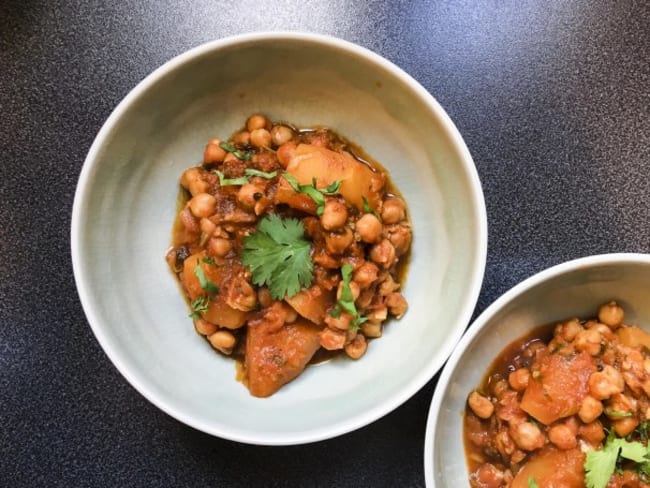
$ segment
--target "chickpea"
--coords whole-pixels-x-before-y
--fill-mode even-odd
[[[613,427],[619,437],[624,437],[633,432],[639,424],[639,420],[635,417],[629,417],[620,419],[613,422]]]
[[[382,323],[380,322],[368,321],[363,323],[360,327],[361,331],[366,337],[373,338],[381,337],[382,333]]]
[[[477,486],[489,488],[505,486],[505,475],[503,471],[499,469],[491,463],[484,463],[472,474],[471,478],[475,480],[475,486]]]
[[[260,186],[254,183],[249,183],[242,185],[240,189],[237,194],[237,199],[240,204],[244,207],[248,209],[253,209],[258,201],[264,197],[264,189]]]
[[[195,318],[193,322],[194,322],[195,329],[199,334],[208,336],[215,333],[218,329],[217,325],[206,320],[201,318]]]
[[[394,263],[396,258],[395,254],[395,250],[393,246],[389,240],[385,239],[377,244],[373,245],[369,253],[371,260],[380,265],[386,269],[390,268]]]
[[[321,224],[324,229],[330,231],[336,230],[342,227],[346,223],[348,216],[347,208],[344,204],[337,200],[329,197],[326,202],[323,211],[323,213],[320,217]]]
[[[248,118],[246,123],[246,127],[249,132],[252,132],[257,129],[261,129],[270,126],[270,122],[264,115],[260,114],[253,114]]]
[[[522,422],[510,427],[510,434],[519,448],[525,451],[531,451],[543,447],[545,440],[545,438],[539,427],[531,422]]]
[[[254,146],[258,148],[266,147],[270,147],[272,142],[272,138],[270,132],[263,128],[253,130],[250,134],[250,143]]]
[[[358,359],[365,354],[367,348],[367,344],[365,336],[359,333],[350,343],[345,345],[344,349],[346,353],[350,358],[354,359]]]
[[[578,319],[571,319],[556,326],[555,331],[555,335],[560,337],[567,342],[573,341],[578,334],[583,328]]]
[[[183,188],[188,189],[191,182],[201,178],[201,173],[199,169],[195,167],[192,167],[185,170],[181,176],[180,183]]]
[[[242,276],[239,276],[234,279],[228,291],[226,302],[229,306],[238,310],[246,312],[253,310],[257,304],[257,294],[251,284]]]
[[[189,232],[196,233],[200,233],[200,225],[198,221],[194,216],[189,208],[184,208],[180,214],[180,218],[181,222],[185,228]]]
[[[353,280],[359,285],[361,289],[365,289],[369,287],[377,278],[378,273],[379,269],[374,263],[370,262],[365,262],[355,270],[353,274]]]
[[[208,240],[207,248],[208,248],[210,254],[220,257],[224,257],[230,252],[232,248],[232,244],[230,240],[224,238],[218,237],[213,237]]]
[[[180,183],[185,189],[189,190],[192,196],[202,193],[206,193],[210,188],[210,184],[204,180],[201,171],[197,168],[190,168],[185,171],[181,177]]]
[[[204,233],[208,236],[213,234],[216,229],[217,226],[210,219],[206,218],[202,218],[200,221],[200,228],[202,233]]]
[[[236,340],[234,336],[231,332],[224,330],[220,330],[207,337],[210,343],[214,348],[227,355],[230,355],[236,343]]]
[[[487,419],[491,417],[494,412],[494,406],[490,400],[486,397],[481,394],[477,391],[473,391],[468,398],[468,404],[473,413],[478,417],[483,419]]]
[[[405,219],[405,204],[401,198],[396,197],[392,197],[387,199],[383,202],[382,210],[381,214],[382,220],[385,224],[394,224],[399,222]]]
[[[205,164],[214,164],[223,162],[225,157],[227,153],[220,145],[221,141],[218,139],[213,139],[208,142],[205,149],[203,160]]]
[[[369,307],[373,300],[375,296],[375,291],[371,288],[366,289],[362,289],[358,299],[356,301],[357,308],[362,309]],[[650,380],[649,383],[650,385]]]
[[[400,284],[395,281],[390,274],[386,273],[384,277],[383,276],[383,281],[381,281],[378,292],[380,296],[387,296],[400,288]]]
[[[410,226],[402,224],[400,225],[396,225],[391,228],[388,233],[388,238],[395,248],[397,256],[404,255],[408,250],[410,246],[412,239],[412,234]]]
[[[623,323],[624,317],[624,312],[623,308],[618,305],[615,301],[613,301],[603,305],[599,308],[598,317],[599,321],[615,330],[617,328]]]
[[[613,367],[609,365],[605,365],[602,371],[592,373],[588,381],[590,393],[593,397],[599,400],[605,400],[617,393],[621,393],[624,389],[624,380],[621,374]]]
[[[369,243],[374,243],[378,241],[381,235],[382,229],[382,225],[378,218],[373,213],[365,213],[356,223],[356,231],[362,241]]]
[[[327,325],[333,328],[343,330],[348,330],[352,319],[351,315],[343,311],[338,317],[334,317],[328,314],[324,320]]]
[[[245,130],[239,132],[234,135],[232,140],[234,144],[246,146],[250,143],[250,132]]]
[[[605,433],[602,424],[597,420],[584,425],[580,426],[578,430],[578,435],[581,437],[587,442],[593,446],[598,444],[605,439]]]
[[[215,197],[207,193],[202,193],[193,197],[188,203],[188,205],[193,215],[200,218],[203,217],[208,217],[214,214],[216,210],[216,206],[217,202]]]
[[[290,141],[285,143],[278,147],[276,154],[278,160],[282,167],[286,168],[287,167],[295,152],[297,145],[292,141]]]
[[[280,146],[292,140],[294,136],[293,130],[287,126],[281,125],[275,125],[271,130],[272,143],[276,146]]]
[[[530,377],[530,371],[525,368],[520,368],[509,374],[508,381],[511,387],[516,391],[522,391],[526,389],[528,385]]]
[[[207,181],[200,179],[196,179],[198,180],[192,181],[189,185],[189,189],[191,196],[195,196],[202,193],[207,193],[210,189],[210,185]]]
[[[328,327],[321,332],[320,337],[320,343],[322,347],[328,350],[336,350],[343,349],[346,341],[346,332]]]
[[[334,254],[342,254],[354,241],[354,236],[352,232],[349,228],[345,227],[339,232],[334,232],[326,234],[325,239],[326,246],[329,253]]]
[[[576,435],[569,426],[562,424],[558,424],[549,428],[548,433],[548,437],[550,441],[559,448],[563,450],[567,450],[575,448],[578,444]]]
[[[258,291],[258,300],[261,306],[264,307],[269,307],[273,302],[273,300],[269,289],[265,287],[261,287]]]
[[[393,292],[386,297],[386,304],[392,315],[398,319],[403,316],[407,309],[408,305],[406,300],[401,293],[397,292]]]
[[[575,348],[579,351],[583,351],[592,356],[598,355],[601,351],[601,345],[602,337],[600,332],[594,329],[587,329],[579,332],[576,336],[574,342]]]
[[[592,422],[598,418],[603,412],[603,406],[601,401],[591,396],[586,396],[583,401],[580,407],[578,414],[579,418],[586,424]]]

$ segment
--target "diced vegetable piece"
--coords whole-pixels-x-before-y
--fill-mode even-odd
[[[285,300],[291,307],[295,309],[297,313],[314,323],[323,325],[325,316],[327,310],[334,305],[335,301],[334,291],[325,290],[316,284],[308,289],[301,291],[292,297],[287,297]]]
[[[588,383],[589,377],[596,369],[593,359],[585,351],[571,356],[564,356],[560,354],[550,354],[539,358],[540,369],[532,372],[530,381],[524,393],[521,403],[521,408],[539,422],[548,425],[557,420],[577,413],[583,400],[587,396],[589,388]]]
[[[376,209],[381,199],[381,191],[384,185],[384,175],[373,171],[367,166],[348,155],[340,153],[321,147],[305,144],[299,144],[294,152],[286,169],[301,184],[311,184],[316,177],[316,188],[324,188],[338,180],[341,180],[339,192],[349,203],[355,205],[360,211],[364,211],[364,196],[371,209]],[[286,203],[295,208],[305,209],[294,205],[305,205],[306,200],[302,199],[290,198],[286,186],[280,183],[277,197],[282,203]]]
[[[249,390],[254,397],[268,397],[278,390],[282,386],[297,377],[304,369],[309,361],[320,346],[319,335],[321,328],[299,317],[295,322],[277,328],[272,321],[261,321],[253,325],[249,324],[246,341],[245,364]]]
[[[206,291],[202,287],[199,279],[195,271],[198,264],[203,271],[204,276],[218,287],[222,284],[226,274],[224,271],[225,267],[212,265],[205,262],[206,255],[203,251],[192,255],[184,261],[182,277],[182,282],[186,289],[191,302],[200,296],[207,296]],[[245,322],[247,314],[243,311],[237,310],[229,306],[225,302],[225,298],[222,294],[218,293],[209,299],[207,311],[202,314],[202,318],[217,325],[231,329],[235,329],[241,327]]]
[[[532,485],[528,481],[533,479],[537,487],[549,487],[580,488],[585,487],[583,462],[585,455],[578,449],[564,450],[546,449],[526,463],[523,467],[517,474],[514,479],[511,486],[513,488],[527,488]]]

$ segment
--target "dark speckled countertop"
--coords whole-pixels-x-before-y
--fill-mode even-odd
[[[489,248],[485,279],[476,314],[514,284],[552,264],[595,253],[650,250],[650,3],[643,1],[482,1],[478,2],[288,1],[74,1],[2,0],[0,6],[0,241],[3,262],[0,286],[0,485],[10,487],[186,486],[279,487],[310,486],[423,486],[423,448],[425,424],[435,379],[396,411],[359,431],[328,441],[303,446],[276,448],[250,446],[218,439],[186,427],[151,405],[125,381],[105,356],[86,321],[76,293],[70,259],[69,226],[75,185],[87,150],[106,117],[125,94],[158,65],[193,46],[228,35],[259,30],[303,30],[334,35],[372,49],[406,70],[437,98],[456,123],[474,157],[483,184],[489,220]]]

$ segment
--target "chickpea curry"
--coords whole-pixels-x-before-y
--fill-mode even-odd
[[[650,334],[639,327],[624,324],[624,309],[614,301],[600,306],[596,318],[588,320],[569,319],[553,327],[541,327],[528,336],[510,344],[494,362],[480,387],[469,394],[464,419],[464,436],[471,486],[479,488],[583,487],[594,488],[650,487],[650,448],[647,443],[650,433]]]
[[[391,183],[385,170],[348,141],[327,128],[299,130],[287,123],[272,123],[265,115],[255,114],[247,118],[245,126],[227,141],[213,139],[207,142],[202,165],[186,169],[180,179],[183,196],[173,231],[172,245],[166,258],[189,302],[195,329],[220,353],[238,358],[243,368],[242,379],[253,396],[267,397],[298,376],[320,351],[342,352],[350,358],[359,359],[366,351],[369,339],[381,337],[383,324],[388,317],[402,318],[407,308],[399,277],[409,254],[412,235],[406,205]]]

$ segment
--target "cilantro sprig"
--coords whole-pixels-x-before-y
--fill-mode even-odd
[[[352,329],[356,329],[369,318],[362,316],[356,308],[352,291],[350,285],[353,268],[349,263],[345,263],[341,268],[341,272],[343,283],[339,300],[330,314],[334,317],[339,317],[342,310],[348,313],[352,316],[352,320],[350,326]]]
[[[267,179],[271,179],[277,176],[277,171],[268,172],[264,172],[253,168],[245,168],[245,176],[238,177],[234,178],[226,178],[223,172],[216,170],[212,170],[219,178],[220,186],[240,186],[249,183],[249,178],[254,176],[261,177]]]
[[[268,286],[272,297],[279,300],[286,296],[292,297],[304,287],[309,287],[313,280],[313,265],[310,254],[311,247],[310,242],[304,239],[304,228],[301,221],[291,218],[282,218],[274,214],[270,214],[259,222],[254,233],[245,237],[241,260],[251,270],[254,284],[260,286]]]
[[[219,145],[222,149],[233,154],[236,157],[241,160],[249,160],[252,156],[252,151],[242,152],[235,147],[231,144],[226,142],[221,142]]]
[[[650,452],[647,446],[637,441],[629,441],[624,438],[617,438],[612,430],[609,435],[603,448],[599,450],[591,450],[586,453],[584,465],[586,475],[585,480],[587,488],[606,488],[617,467],[617,463],[622,459],[628,460],[638,464],[641,471],[645,471],[650,469]]]
[[[200,284],[201,288],[208,293],[208,298],[212,298],[220,291],[217,285],[206,277],[205,273],[198,259],[197,258],[197,263],[193,271],[193,272],[198,279]]]
[[[532,476],[528,478],[527,482],[528,488],[539,488],[538,484],[537,483],[533,477]]]
[[[201,317],[201,314],[207,312],[209,305],[209,298],[206,296],[198,296],[195,300],[191,302],[190,306],[192,311],[188,316],[195,319]]]
[[[323,214],[325,203],[324,195],[333,195],[338,194],[342,180],[336,180],[324,188],[318,189],[317,186],[316,178],[313,178],[312,183],[304,185],[299,183],[295,177],[289,173],[286,172],[282,175],[295,192],[306,194],[316,203],[317,209],[317,213],[319,216]]]

